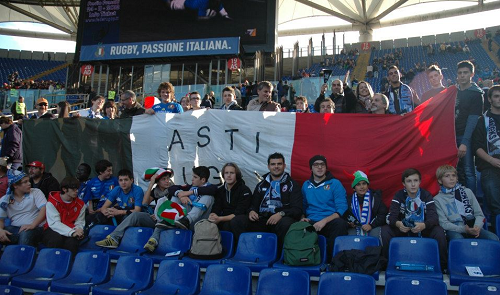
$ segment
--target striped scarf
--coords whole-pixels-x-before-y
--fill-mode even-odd
[[[485,113],[484,116],[485,123],[487,135],[487,151],[488,155],[492,156],[496,155],[500,155],[500,137],[498,133],[494,119],[491,117],[487,116],[487,113]]]
[[[455,203],[457,207],[458,212],[461,216],[463,220],[464,224],[467,224],[467,220],[474,219],[474,211],[467,195],[465,189],[461,184],[457,183],[453,188],[446,188],[441,185],[441,191],[448,194],[453,193],[455,197]]]
[[[365,194],[363,200],[363,207],[360,209],[358,197],[355,192],[352,197],[351,203],[353,214],[356,218],[362,225],[369,224],[372,219],[372,200],[369,189]],[[361,226],[357,226],[356,229],[357,235],[367,235],[361,228]]]

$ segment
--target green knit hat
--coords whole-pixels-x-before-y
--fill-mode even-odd
[[[370,183],[366,174],[363,172],[359,170],[354,173],[354,181],[352,183],[352,188],[353,188],[361,181],[365,181],[369,184]]]

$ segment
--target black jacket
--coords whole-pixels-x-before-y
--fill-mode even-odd
[[[132,117],[138,115],[144,114],[145,112],[145,110],[139,103],[135,102],[135,104],[129,109],[126,108],[122,110],[122,112],[120,116],[120,118],[127,118]]]
[[[298,220],[300,219],[303,213],[303,201],[302,197],[301,188],[298,183],[293,180],[288,173],[285,172],[281,180],[280,186],[281,196],[282,208],[276,208],[276,212],[284,211],[286,216],[288,216]],[[258,213],[262,202],[267,191],[270,187],[270,183],[266,180],[269,175],[270,178],[269,172],[263,176],[264,180],[258,183],[253,193],[253,197],[251,206],[249,211],[254,211]]]
[[[244,181],[242,180],[236,182],[232,188],[228,191],[226,188],[225,184],[218,187],[215,197],[215,202],[211,211],[219,216],[227,216],[232,214],[237,215],[241,215],[245,214],[250,206],[252,198],[252,193],[250,189],[246,186]]]
[[[0,154],[0,157],[9,157],[8,163],[22,163],[22,132],[20,128],[15,124],[11,124],[8,128],[3,130],[4,132]]]
[[[396,229],[396,221],[402,221],[405,217],[406,206],[405,202],[407,196],[404,190],[399,190],[395,195],[391,203],[388,216],[387,218],[390,226]],[[425,226],[428,231],[433,227],[439,225],[439,219],[433,197],[429,192],[421,188],[421,193],[420,197],[421,201],[425,203],[424,220]]]
[[[386,217],[388,210],[386,206],[382,201],[382,190],[370,190],[370,194],[372,197],[372,218],[369,223],[373,228],[381,226],[386,224]],[[352,212],[352,199],[353,195],[347,195],[348,211],[345,212]]]
[[[354,112],[356,105],[357,101],[356,97],[354,93],[350,87],[345,87],[343,94],[335,94],[333,93],[329,96],[335,104],[336,109],[334,113],[350,113]],[[325,94],[321,94],[316,100],[314,106],[314,110],[319,113],[320,111],[320,105],[325,99]]]
[[[48,197],[50,192],[55,191],[60,191],[60,185],[57,179],[53,177],[51,173],[45,172],[42,174],[42,178],[39,183],[35,185],[35,184],[32,178],[30,178],[30,181],[32,188],[39,188],[44,194],[47,199]]]

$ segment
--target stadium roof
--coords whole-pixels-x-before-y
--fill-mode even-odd
[[[278,33],[279,37],[286,36],[302,35],[336,31],[352,31],[369,32],[373,29],[437,19],[496,9],[500,9],[500,0],[439,0],[341,0],[278,0]],[[79,8],[80,0],[0,0],[0,22],[34,22],[46,24],[63,32],[59,34],[55,33],[28,32],[11,29],[0,28],[0,34],[8,35],[70,40],[75,40],[78,24]],[[398,11],[402,11],[416,5],[423,5],[446,2],[447,10],[442,10],[416,15],[398,15]],[[315,27],[306,25],[294,26],[292,25],[303,19],[311,19],[311,17],[327,17],[332,18]],[[249,2],[262,0],[248,0]]]

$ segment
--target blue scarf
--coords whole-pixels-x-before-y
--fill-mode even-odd
[[[408,194],[405,203],[405,217],[402,221],[406,227],[414,227],[416,223],[423,223],[425,219],[425,203],[421,200],[420,196],[421,190],[419,189],[415,198],[411,198]],[[419,232],[418,236],[421,236]],[[405,193],[407,193],[406,191],[405,189]]]
[[[464,223],[467,224],[467,220],[474,219],[474,211],[467,195],[465,189],[461,184],[457,183],[453,188],[449,189],[441,186],[441,191],[448,194],[453,193],[455,197],[455,203],[457,207],[458,211],[462,218]]]
[[[500,155],[500,137],[498,133],[494,119],[491,117],[487,116],[487,111],[484,115],[485,124],[486,128],[487,136],[487,151],[488,155],[492,156],[496,155]]]
[[[364,195],[363,204],[362,208],[359,207],[358,197],[356,193],[353,194],[351,203],[353,214],[356,218],[362,225],[369,224],[372,218],[372,200],[369,189]],[[367,235],[361,228],[361,226],[357,226],[356,229],[357,235]]]
[[[281,199],[281,192],[280,187],[281,179],[276,181],[270,181],[270,176],[268,175],[269,176],[265,179],[269,182],[270,182],[270,186],[266,192],[262,201],[260,205],[260,212],[265,212],[276,213],[275,209],[277,208],[281,208],[283,207]]]
[[[407,113],[412,111],[414,107],[413,100],[413,95],[412,91],[408,85],[401,83],[400,82],[399,95],[400,114],[402,114]],[[388,89],[389,97],[389,113],[393,114],[397,114],[395,107],[395,99],[394,94],[392,90],[392,86],[389,86],[389,91]]]

